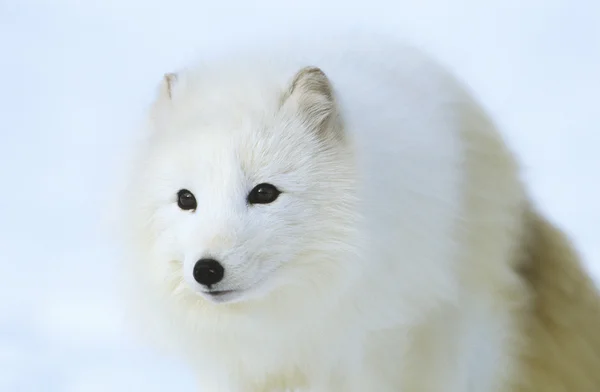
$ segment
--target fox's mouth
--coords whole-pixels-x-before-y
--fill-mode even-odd
[[[220,296],[235,292],[237,290],[217,290],[213,291],[210,291],[206,292],[207,295],[212,296]]]
[[[212,302],[221,304],[235,302],[242,297],[243,290],[211,290],[209,291],[201,291],[200,293],[203,297]]]
[[[197,284],[188,283],[196,294],[200,296],[207,301],[216,304],[231,304],[256,299],[268,294],[269,290],[269,285],[264,283],[280,268],[274,268],[268,273],[263,275],[252,284],[248,285],[234,287],[230,289],[224,284],[219,287],[209,288],[207,287],[199,288]]]

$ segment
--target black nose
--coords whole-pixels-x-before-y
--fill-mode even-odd
[[[196,281],[200,284],[210,287],[210,286],[219,282],[223,279],[224,273],[224,269],[222,265],[217,261],[213,259],[200,259],[195,265],[193,269],[193,276]]]

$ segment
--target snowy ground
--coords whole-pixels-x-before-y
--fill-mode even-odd
[[[0,0],[0,133],[0,261],[0,390],[8,392],[193,391],[193,377],[183,365],[134,343],[125,325],[114,286],[115,250],[102,228],[103,205],[111,193],[112,178],[118,170],[118,155],[163,73],[176,68],[203,48],[211,48],[230,35],[327,20],[337,23],[373,26],[407,36],[429,48],[468,81],[504,127],[516,151],[523,156],[534,195],[551,216],[562,223],[581,248],[591,270],[600,280],[600,210],[598,94],[600,90],[600,3],[589,0],[477,0],[365,1],[338,1],[304,0],[292,8],[281,1],[230,2],[187,1],[125,0],[84,1],[68,0]]]

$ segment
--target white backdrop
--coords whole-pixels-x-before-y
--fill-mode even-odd
[[[29,392],[158,391],[193,391],[193,375],[180,362],[161,356],[134,342],[123,321],[119,298],[115,289],[115,250],[102,226],[106,201],[111,194],[123,150],[164,72],[173,70],[190,58],[237,34],[249,35],[256,30],[266,31],[306,23],[321,23],[371,26],[405,36],[429,49],[469,83],[506,131],[510,141],[525,163],[533,194],[545,210],[572,235],[592,271],[600,280],[600,159],[597,154],[600,143],[600,97],[600,3],[594,0],[506,0],[334,1],[304,0],[294,7],[283,1],[209,1],[101,0],[0,0],[0,287],[0,390]]]

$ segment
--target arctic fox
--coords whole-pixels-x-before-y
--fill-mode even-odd
[[[412,47],[381,36],[343,33],[327,37],[314,35],[224,52],[164,77],[144,128],[146,139],[139,147],[124,204],[131,282],[137,289],[136,310],[188,359],[198,376],[198,390],[204,392],[400,392],[587,392],[600,391],[600,297],[566,236],[535,208],[520,178],[519,167],[488,115],[460,82],[431,57]]]

